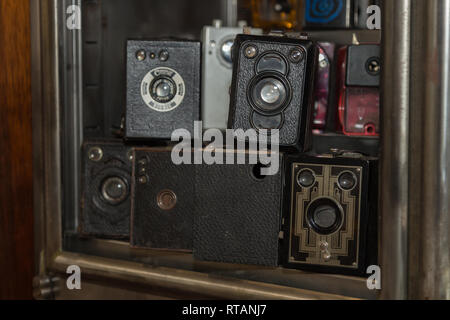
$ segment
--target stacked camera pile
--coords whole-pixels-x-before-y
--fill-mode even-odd
[[[213,26],[204,27],[203,43],[192,41],[129,41],[127,47],[127,104],[123,141],[86,141],[83,154],[83,198],[79,229],[82,236],[129,240],[132,247],[193,252],[195,259],[210,261],[284,267],[337,273],[362,274],[367,266],[376,262],[377,203],[377,160],[354,152],[336,152],[319,156],[309,153],[313,128],[321,130],[329,106],[330,66],[337,51],[340,125],[342,134],[374,134],[378,132],[377,108],[367,104],[367,95],[378,95],[376,87],[379,68],[378,47],[374,45],[345,47],[338,50],[330,43],[317,43],[302,35],[273,33],[262,36],[262,30],[246,28],[224,28],[217,20]],[[261,176],[261,164],[196,164],[175,164],[172,160],[173,145],[154,146],[162,141],[170,139],[174,130],[182,128],[194,137],[194,122],[201,119],[204,129],[252,129],[262,135],[265,130],[278,129],[280,151],[264,151],[279,159],[281,166],[275,175]],[[222,151],[234,157],[250,158],[253,151],[228,149]]]

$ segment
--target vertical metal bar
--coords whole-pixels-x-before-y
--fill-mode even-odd
[[[223,2],[224,11],[225,15],[225,26],[229,27],[233,27],[237,26],[238,15],[237,8],[238,7],[237,0],[222,0]]]
[[[60,114],[59,107],[60,103],[59,86],[57,19],[58,0],[42,0],[38,2],[29,0],[36,3],[31,5],[31,16],[33,24],[32,43],[33,56],[32,60],[33,92],[33,129],[34,167],[33,171],[34,186],[35,254],[37,270],[37,274],[45,274],[45,267],[52,262],[54,255],[61,250],[61,193],[60,128]]]
[[[410,45],[411,0],[392,0],[383,2],[382,16],[383,14],[382,34],[383,50],[382,54],[383,62],[382,91],[382,120],[380,202],[381,223],[380,228],[380,255],[382,278],[382,286],[381,299],[403,299],[407,297],[407,255],[408,177],[409,123]]]
[[[411,169],[418,177],[415,184],[411,184],[411,197],[417,197],[415,206],[411,208],[411,234],[416,235],[410,238],[410,283],[409,298],[422,299],[450,299],[450,241],[449,237],[450,227],[450,111],[450,0],[418,0],[413,31],[418,36],[414,38],[412,76],[416,83],[412,95],[411,107],[414,123],[419,133],[412,137],[411,143],[417,151],[409,153],[414,165]]]
[[[61,105],[63,126],[62,143],[62,154],[64,166],[62,176],[64,181],[63,202],[63,224],[66,230],[76,230],[78,223],[78,217],[80,198],[80,155],[83,138],[83,132],[82,121],[83,117],[82,108],[83,87],[82,74],[82,30],[71,30],[66,27],[67,11],[68,6],[76,6],[81,8],[81,0],[60,0],[57,13],[60,18],[58,24],[57,30],[61,46],[59,51],[60,83]]]

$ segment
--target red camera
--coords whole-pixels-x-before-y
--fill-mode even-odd
[[[340,129],[345,135],[358,136],[378,136],[380,131],[379,123],[380,115],[380,93],[379,89],[381,68],[380,51],[379,45],[369,44],[371,45],[352,45],[338,49],[338,95],[339,93],[338,102],[339,125]]]
[[[317,71],[315,79],[314,104],[314,115],[313,128],[315,132],[322,132],[325,128],[328,111],[330,88],[331,67],[333,62],[335,48],[335,44],[327,42],[322,42],[318,44],[319,50],[319,58]]]

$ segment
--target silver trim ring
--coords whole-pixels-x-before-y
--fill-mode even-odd
[[[158,112],[168,112],[173,110],[177,108],[182,102],[184,98],[185,94],[185,84],[183,79],[179,73],[173,69],[165,67],[161,67],[150,70],[143,79],[141,83],[141,95],[144,101],[149,108]],[[176,94],[174,98],[170,101],[166,103],[162,103],[155,101],[151,95],[149,86],[155,78],[161,76],[166,77],[170,79],[175,83],[176,89]]]

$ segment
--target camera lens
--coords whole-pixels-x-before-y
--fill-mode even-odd
[[[280,86],[276,83],[266,83],[261,90],[261,97],[263,101],[269,104],[273,104],[279,100],[281,95],[280,90]]]
[[[128,194],[127,186],[124,180],[118,177],[112,177],[105,180],[102,185],[101,192],[104,199],[108,202],[112,204],[117,204],[125,200]]]
[[[337,213],[336,209],[332,207],[327,205],[322,205],[324,206],[320,206],[314,211],[313,216],[314,221],[317,226],[324,229],[327,229],[331,227],[336,223],[337,217]]]
[[[298,184],[303,187],[305,188],[309,188],[310,187],[314,184],[315,180],[315,177],[313,173],[309,170],[304,170],[300,172],[299,173],[297,179]]]
[[[354,174],[350,172],[345,172],[341,174],[338,179],[339,186],[344,190],[348,191],[353,189],[357,183],[356,178]]]
[[[156,94],[160,97],[166,97],[170,95],[170,86],[165,82],[161,82],[156,88]]]
[[[162,78],[156,78],[150,85],[150,93],[153,99],[160,103],[166,103],[170,101],[175,97],[176,93],[176,87],[174,82],[170,79],[165,77],[160,77]]]
[[[220,53],[225,62],[229,63],[230,65],[232,62],[232,47],[234,42],[232,40],[228,40],[223,43],[220,49]]]
[[[285,105],[288,98],[288,92],[286,87],[284,83],[278,79],[274,77],[270,77],[263,78],[256,82],[251,90],[252,99],[256,107],[261,111],[272,114],[281,112],[281,108]]]
[[[319,198],[310,204],[307,210],[307,219],[308,223],[313,230],[317,233],[323,235],[328,235],[332,234],[338,230],[341,226],[343,219],[343,211],[341,207],[332,199],[328,198]]]

